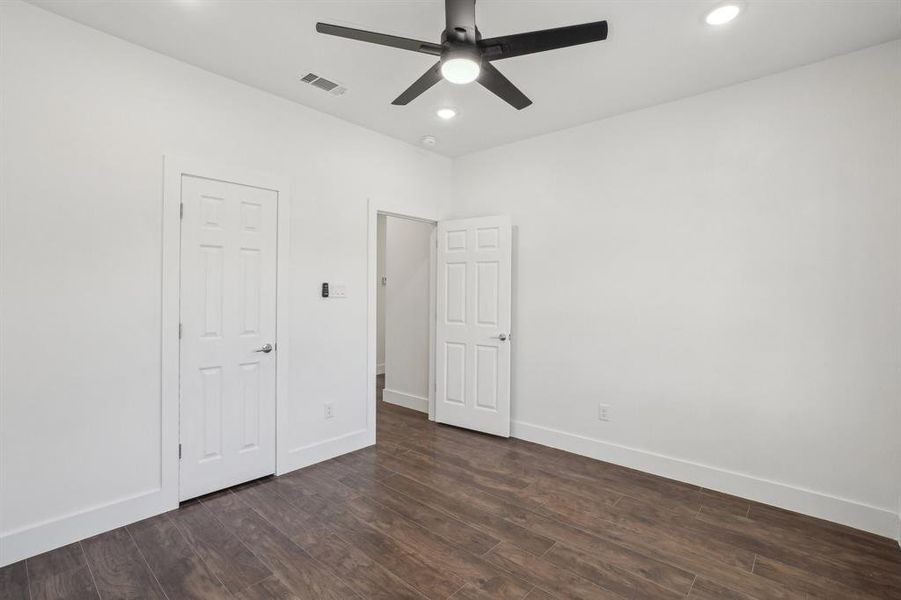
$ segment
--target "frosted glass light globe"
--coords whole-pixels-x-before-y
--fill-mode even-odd
[[[442,62],[441,69],[442,76],[448,81],[455,84],[467,84],[476,80],[480,73],[480,65],[475,61],[468,58],[451,58]]]

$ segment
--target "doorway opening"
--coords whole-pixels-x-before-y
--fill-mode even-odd
[[[434,276],[433,272],[435,223],[399,215],[379,213],[377,217],[376,303],[377,307],[376,331],[377,343],[375,388],[377,406],[381,408],[383,402],[421,412],[425,415],[429,414],[431,382],[431,356],[433,324]]]
[[[367,429],[371,445],[376,441],[377,410],[393,404],[428,412],[429,420],[504,437],[510,436],[510,410],[512,286],[512,228],[509,216],[502,215],[453,219],[436,221],[429,217],[413,217],[383,210],[370,201],[368,232],[369,256],[368,291]],[[406,379],[393,373],[391,320],[393,291],[406,302],[414,295],[391,274],[391,218],[427,224],[429,233],[428,255],[429,291],[428,344],[417,360],[406,363],[421,383],[424,361],[428,364],[428,384],[421,396],[404,387]],[[384,306],[384,353],[380,357],[379,296]],[[382,229],[385,241],[384,264],[379,259],[379,221],[386,216]],[[384,365],[384,390],[379,389],[380,365]],[[403,350],[415,356],[412,344]]]

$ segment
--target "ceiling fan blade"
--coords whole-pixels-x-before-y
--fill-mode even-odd
[[[447,35],[449,40],[467,41],[473,43],[476,41],[475,6],[475,0],[445,0],[446,24],[446,29]]]
[[[525,108],[532,104],[532,101],[527,97],[495,67],[489,63],[486,62],[482,64],[481,71],[478,82],[487,89],[511,105],[518,110]]]
[[[394,105],[406,105],[433,86],[442,79],[440,71],[440,61],[427,71],[399,96],[391,103]]]
[[[606,21],[588,23],[485,39],[478,42],[483,59],[491,61],[588,43],[607,39],[608,28]]]
[[[317,32],[325,34],[407,50],[440,56],[442,49],[441,45],[423,41],[363,30],[356,29],[324,23],[316,23]]]

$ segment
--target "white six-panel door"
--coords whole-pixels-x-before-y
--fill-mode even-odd
[[[182,203],[180,301],[181,338],[180,343],[180,500],[184,500],[275,472],[275,369],[277,192],[220,181],[182,176]]]
[[[511,295],[512,248],[511,227],[508,217],[486,217],[438,222],[436,342],[436,387],[435,418],[440,422],[507,437],[510,431]]]

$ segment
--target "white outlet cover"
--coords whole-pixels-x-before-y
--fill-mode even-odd
[[[598,404],[598,419],[602,421],[610,421],[610,405],[604,404]]]
[[[337,298],[347,298],[347,287],[346,283],[342,282],[335,282],[331,287],[330,296]]]

